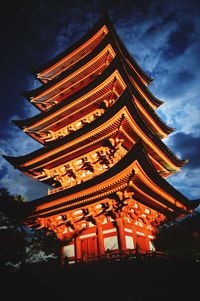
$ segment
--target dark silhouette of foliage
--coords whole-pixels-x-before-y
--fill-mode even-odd
[[[191,260],[200,261],[200,212],[196,212],[189,215],[181,220],[167,224],[162,225],[158,233],[154,242],[157,250],[158,249],[165,252],[170,256],[174,256],[178,258],[186,258]]]
[[[10,195],[6,189],[2,188],[0,190],[0,270],[7,270],[12,269],[18,267],[25,268],[29,265],[38,264],[49,261],[54,261],[55,264],[59,264],[59,257],[60,243],[56,236],[52,233],[46,234],[48,233],[44,229],[36,230],[32,228],[28,228],[24,226],[22,222],[24,213],[24,209],[23,204],[25,203],[25,199],[19,195]]]

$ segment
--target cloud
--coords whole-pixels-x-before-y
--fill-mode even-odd
[[[199,154],[200,142],[200,137],[196,137],[191,134],[187,134],[183,132],[179,132],[174,134],[164,142],[175,152],[177,156],[183,159],[189,159],[188,163],[178,172],[167,179],[171,184],[188,197],[192,199],[199,199],[200,195],[200,158]]]
[[[168,179],[176,188],[192,198],[200,198],[198,152],[199,148],[200,126],[199,118],[200,114],[200,88],[199,84],[200,78],[199,68],[200,64],[200,23],[198,1],[168,1],[148,0],[132,1],[128,0],[120,1],[101,1],[95,5],[90,1],[66,1],[60,1],[55,7],[55,2],[50,0],[48,3],[44,1],[28,2],[26,10],[31,12],[30,17],[37,16],[29,27],[31,38],[29,42],[30,48],[29,55],[40,64],[44,63],[68,47],[77,40],[94,24],[103,8],[107,7],[115,27],[121,39],[143,70],[154,78],[148,89],[157,97],[165,102],[157,111],[161,118],[170,126],[176,128],[176,132],[172,134],[165,141],[173,151],[183,158],[189,158],[189,163],[177,174]],[[30,179],[11,167],[3,158],[0,162],[0,167],[3,175],[0,183],[14,192],[18,191],[30,198],[44,194],[47,186]],[[11,155],[18,156],[33,151],[41,146],[9,122],[1,131],[1,152]],[[38,110],[27,101],[18,99],[18,104],[16,108],[16,115],[10,119],[26,118],[38,114]],[[27,78],[25,84],[30,90],[41,84],[33,78]]]
[[[17,170],[11,165],[2,157],[0,157],[0,176],[1,182],[0,186],[8,189],[10,193],[15,194],[21,194],[29,200],[45,195],[47,192],[48,186],[44,184],[38,182],[24,175],[19,171]],[[31,152],[42,146],[37,142],[28,136],[22,131],[15,126],[14,124],[10,124],[10,125],[6,130],[7,139],[0,139],[0,153],[12,156],[20,156]],[[12,116],[11,119],[17,119],[17,116]]]
[[[177,28],[179,29],[171,33],[168,39],[168,52],[167,54],[171,56],[175,56],[184,54],[185,51],[190,44],[191,42],[192,37],[191,35],[194,29],[194,27],[193,23],[186,23],[181,27]]]
[[[13,167],[8,164],[10,163],[4,163],[0,162],[1,166],[0,171],[4,170],[3,171],[3,175],[0,179],[1,183],[0,186],[8,189],[9,192],[14,195],[21,195],[28,201],[39,198],[47,194],[48,188],[48,186],[44,184],[38,182],[24,175]],[[4,159],[0,159],[1,162]]]
[[[137,12],[132,12],[130,7],[129,12],[133,17],[126,20],[122,18],[116,24],[119,33],[123,41],[142,69],[152,76],[154,80],[149,87],[151,91],[155,96],[164,101],[164,103],[157,111],[161,118],[170,126],[176,128],[175,133],[170,135],[164,142],[179,156],[184,159],[189,159],[189,163],[179,172],[168,178],[169,182],[189,198],[199,198],[200,194],[200,160],[199,149],[200,143],[199,139],[200,135],[200,118],[200,89],[199,85],[200,77],[199,71],[200,63],[200,19],[197,13],[197,2],[183,2],[179,7],[180,1],[171,2],[167,5],[159,1],[154,1],[153,5],[148,5],[143,15]]]
[[[173,149],[174,148],[176,151],[177,152],[181,153],[182,158],[184,158],[189,159],[189,163],[187,165],[189,169],[194,168],[192,169],[200,168],[200,158],[199,154],[200,144],[200,137],[195,137],[189,134],[187,134],[183,132],[178,132],[172,136],[169,142],[169,143]]]
[[[199,192],[200,186],[199,188],[200,178],[200,168],[192,169],[188,169],[185,167],[186,168],[182,168],[182,170],[174,175],[171,176],[166,180],[170,183],[178,190],[188,197],[189,198],[193,200],[198,199],[199,199],[200,194]]]

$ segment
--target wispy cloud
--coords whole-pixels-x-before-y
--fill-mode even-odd
[[[17,170],[1,157],[0,158],[0,176],[1,174],[0,182],[1,182],[0,186],[6,188],[13,194],[21,194],[29,200],[39,197],[43,195],[47,194],[48,186],[40,183],[24,175],[19,171]],[[31,152],[42,146],[39,143],[27,136],[24,132],[17,128],[14,124],[10,124],[10,126],[6,130],[7,139],[0,139],[0,153],[5,155],[15,156],[17,157]],[[18,119],[16,115],[10,118],[13,119]]]
[[[175,133],[170,135],[165,142],[178,156],[185,159],[189,159],[189,163],[178,173],[169,178],[169,182],[190,198],[199,198],[200,194],[200,180],[199,165],[200,157],[199,153],[200,137],[200,90],[199,86],[200,76],[199,72],[200,60],[200,19],[197,12],[197,4],[192,2],[184,2],[180,7],[180,1],[170,2],[166,6],[164,2],[157,1],[151,2],[150,6],[146,6],[145,13],[142,17],[141,10],[139,10],[135,13],[130,9],[128,14],[128,18],[121,18],[116,24],[117,30],[129,50],[143,69],[155,79],[149,87],[153,94],[165,102],[157,111],[168,125],[176,128]]]

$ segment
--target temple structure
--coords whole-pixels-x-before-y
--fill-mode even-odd
[[[152,79],[140,68],[121,41],[111,23],[108,16],[104,15],[85,36],[69,48],[45,64],[30,71],[42,84],[39,88],[23,93],[26,98],[41,111],[38,115],[25,120],[14,121],[24,132],[43,145],[40,149],[20,157],[4,156],[13,166],[29,176],[52,187],[46,196],[26,203],[29,212],[24,221],[26,225],[38,228],[47,228],[54,233],[67,244],[62,248],[63,256],[67,256],[70,263],[93,260],[110,254],[114,256],[120,252],[129,252],[139,246],[141,253],[155,250],[152,241],[155,237],[156,230],[161,221],[175,219],[193,210],[194,204],[168,183],[165,178],[178,171],[187,162],[178,158],[161,140],[175,130],[168,126],[160,119],[155,110],[163,103],[147,89]]]

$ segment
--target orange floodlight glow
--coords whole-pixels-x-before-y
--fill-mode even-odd
[[[76,49],[68,55],[54,64],[50,67],[39,73],[37,76],[39,78],[45,77],[46,75],[47,74],[53,70],[59,67],[61,68],[62,72],[64,71],[76,63],[94,49],[95,48],[91,48],[88,52],[87,50],[84,54],[82,53],[84,49],[89,45],[96,40],[97,40],[101,35],[103,39],[107,34],[108,32],[108,30],[106,26],[104,26],[94,35],[93,35],[91,39],[90,39],[85,43]],[[63,68],[63,64],[64,66],[68,60],[72,59],[76,54],[76,57],[78,53],[81,53],[81,54],[78,59],[74,60],[74,61]],[[51,79],[58,75],[61,71],[57,71],[59,72],[55,72],[52,76],[50,76]]]
[[[121,42],[108,19],[104,18],[84,38],[42,67],[37,68],[37,78],[44,82],[43,86],[26,94],[35,96],[30,97],[30,101],[43,111],[35,118],[23,121],[18,121],[18,125],[27,133],[45,146],[34,152],[17,158],[4,156],[9,162],[26,174],[41,182],[46,183],[52,186],[47,195],[37,200],[30,201],[28,205],[31,213],[27,213],[27,207],[25,207],[25,225],[34,226],[38,229],[45,228],[49,231],[54,231],[59,239],[69,241],[61,253],[62,263],[67,253],[69,263],[105,258],[105,253],[111,240],[114,249],[110,250],[111,254],[129,254],[139,242],[142,252],[153,251],[152,242],[158,226],[163,219],[174,219],[193,210],[193,203],[167,183],[164,178],[180,169],[185,162],[174,155],[161,140],[169,134],[173,129],[169,127],[153,112],[162,102],[154,97],[147,87],[151,79],[144,73],[131,57]],[[71,72],[66,71],[72,66]],[[105,38],[109,33],[109,39]],[[138,95],[137,99],[134,94]]]

